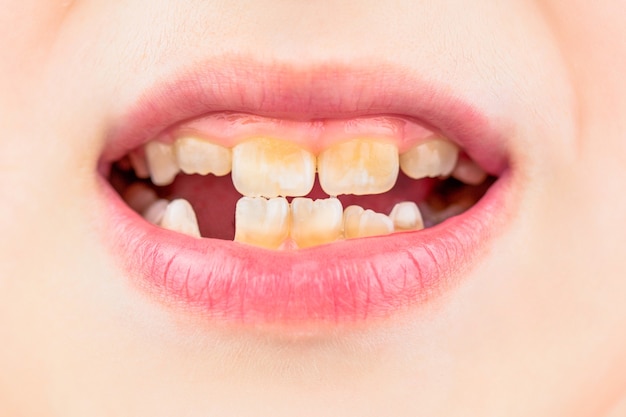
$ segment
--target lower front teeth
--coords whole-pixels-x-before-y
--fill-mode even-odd
[[[314,200],[307,198],[295,198],[291,204],[292,221],[291,230],[291,239],[301,248],[324,244],[338,240],[342,235],[342,220],[343,210],[341,202],[335,198]]]
[[[267,199],[260,197],[242,197],[237,203],[235,213],[235,221],[236,227],[234,240],[240,242],[272,249],[279,248],[287,238],[290,230],[290,215],[289,204],[287,200],[281,197],[277,198]]]
[[[385,235],[396,231],[419,230],[424,228],[420,211],[414,202],[405,202],[396,204],[389,216],[353,205],[343,210],[341,202],[336,198],[314,200],[307,198],[295,198],[291,204],[284,198],[243,197],[237,202],[235,214],[235,241],[265,248],[276,249],[286,244],[300,248],[305,248],[330,243],[338,240]],[[184,199],[176,199],[170,202],[163,199],[156,199],[142,214],[146,220],[163,228],[197,238],[201,237],[195,212],[190,203]]]
[[[344,234],[346,238],[356,238],[383,235],[393,233],[394,229],[393,223],[389,217],[383,214],[375,212],[371,210],[366,210],[359,206],[348,206],[344,213]]]

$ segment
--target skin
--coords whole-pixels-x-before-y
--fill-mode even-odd
[[[626,416],[626,279],[626,219],[626,140],[626,32],[622,23],[626,2],[619,0],[582,1],[381,1],[339,2],[108,0],[3,0],[0,6],[0,126],[4,133],[0,150],[0,414],[27,416],[375,415],[504,416]],[[307,332],[290,329],[244,329],[210,322],[165,308],[133,287],[105,249],[98,230],[103,202],[96,189],[96,166],[107,130],[140,89],[181,61],[192,62],[233,53],[305,67],[321,63],[384,60],[452,86],[492,116],[513,120],[509,139],[519,201],[518,212],[486,258],[453,290],[433,302],[376,323]]]

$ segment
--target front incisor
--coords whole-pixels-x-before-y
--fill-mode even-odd
[[[341,238],[342,234],[342,224],[343,210],[341,202],[335,198],[313,200],[308,198],[295,198],[291,204],[291,239],[301,248],[314,246],[332,242]]]
[[[323,151],[318,158],[318,169],[320,185],[326,194],[333,196],[347,194],[362,195],[383,193],[390,190],[395,184],[399,170],[398,150],[395,144],[367,139],[355,139],[350,141],[337,144]]]
[[[270,198],[280,196],[304,196],[312,190],[314,182],[316,160],[313,154],[295,144],[279,140],[267,138],[258,138],[238,144],[233,148],[232,161],[232,180],[237,191],[245,196],[252,197],[260,196]]]
[[[235,213],[235,241],[271,249],[276,249],[289,237],[290,223],[290,213],[288,201],[284,198],[277,198],[267,199],[260,197],[242,197],[237,203]]]

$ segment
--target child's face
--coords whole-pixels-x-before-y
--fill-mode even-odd
[[[0,415],[190,415],[597,416],[606,414],[625,392],[626,376],[626,38],[624,1],[329,1],[5,0],[0,7],[0,123],[3,133],[0,158]],[[333,198],[316,222],[277,198],[263,218],[260,198],[238,201],[240,196],[306,196],[316,170],[323,183],[314,198],[337,194],[344,208],[353,203],[383,214],[345,216]],[[181,174],[169,185],[180,164],[204,164],[214,150],[220,177]],[[436,177],[452,175],[460,179],[417,179],[427,158]],[[155,192],[167,201],[185,197],[196,212],[198,228],[186,204],[155,203]],[[153,180],[139,180],[145,159]],[[279,191],[258,191],[264,181],[277,185]],[[419,206],[426,228],[420,229],[413,201]],[[152,225],[135,212],[142,212],[152,221],[185,234]],[[423,150],[437,136],[434,154]],[[145,149],[146,141],[168,143]],[[407,203],[388,217],[396,202]],[[411,166],[411,152],[423,159]],[[348,165],[358,174],[341,172]],[[189,149],[174,143],[186,139]]]

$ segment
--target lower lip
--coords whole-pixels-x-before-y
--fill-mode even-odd
[[[305,250],[289,251],[269,251],[229,241],[210,239],[197,239],[159,228],[147,222],[127,206],[104,178],[99,176],[107,219],[106,224],[114,226],[104,230],[105,243],[127,274],[151,297],[161,302],[178,305],[212,319],[251,324],[319,322],[334,323],[361,321],[387,317],[407,308],[416,308],[452,289],[479,263],[512,217],[513,209],[512,177],[507,169],[477,204],[461,215],[453,217],[438,225],[424,230],[371,238],[344,241]]]

